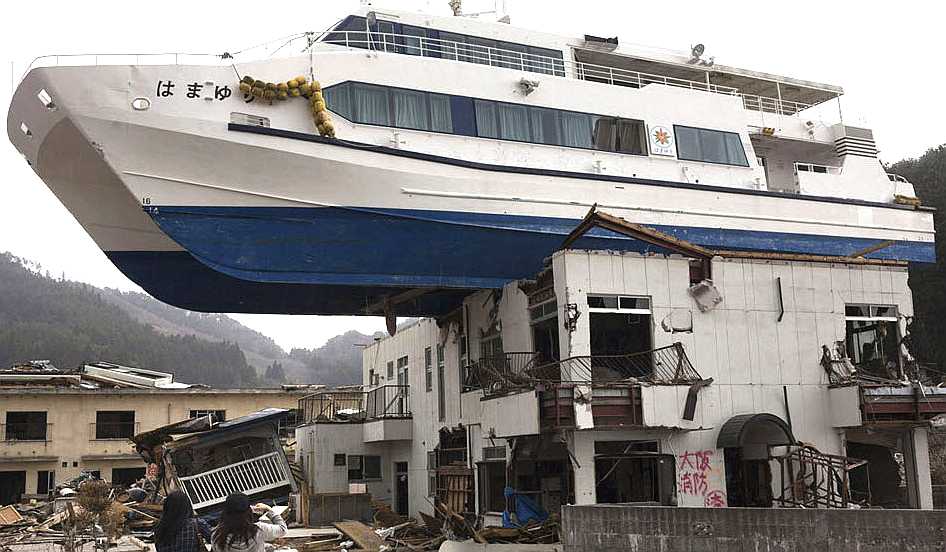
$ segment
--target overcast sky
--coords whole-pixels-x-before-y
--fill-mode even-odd
[[[715,56],[716,62],[843,86],[846,92],[842,102],[845,123],[872,127],[884,161],[919,156],[928,148],[946,142],[946,113],[943,96],[946,85],[942,26],[946,12],[941,1],[866,2],[816,1],[767,2],[751,1],[656,1],[612,2],[585,0],[578,2],[506,0],[506,9],[514,25],[570,35],[619,36],[622,43],[636,43],[682,50],[699,41],[706,45],[706,56]],[[13,88],[32,58],[47,54],[87,53],[228,52],[298,32],[323,29],[358,7],[358,1],[269,2],[79,1],[6,2],[3,8],[0,57],[9,82],[0,81],[0,98],[5,114]],[[0,148],[0,249],[38,262],[57,276],[127,290],[141,290],[115,269],[5,138]],[[241,322],[274,338],[282,347],[313,347],[350,328],[366,332],[384,329],[382,318],[235,315]],[[375,6],[450,15],[446,0],[374,2]],[[465,12],[493,10],[494,1],[464,1]]]

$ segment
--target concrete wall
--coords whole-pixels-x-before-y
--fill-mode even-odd
[[[563,511],[563,539],[565,552],[629,552],[660,551],[689,552],[717,550],[731,552],[776,552],[800,550],[843,552],[906,550],[914,552],[939,552],[946,549],[946,512],[906,510],[847,510],[730,508],[724,509],[609,506],[564,506]]]
[[[56,481],[63,482],[76,476],[83,470],[99,470],[103,478],[112,479],[112,468],[145,467],[128,439],[96,440],[94,430],[97,410],[134,410],[137,430],[142,432],[188,418],[191,410],[225,410],[228,420],[268,407],[296,408],[298,400],[306,393],[275,390],[163,390],[111,389],[82,391],[76,390],[4,390],[0,395],[0,423],[5,423],[7,411],[45,411],[47,415],[47,442],[0,442],[0,471],[26,471],[26,494],[37,493],[37,471],[55,471]]]

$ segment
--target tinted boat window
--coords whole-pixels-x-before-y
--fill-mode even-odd
[[[363,84],[352,84],[350,90],[353,120],[363,123],[390,126],[391,122],[390,109],[387,89],[383,87]]]
[[[428,46],[426,39],[426,29],[420,27],[416,27],[408,25],[402,25],[402,29],[401,34],[405,35],[402,39],[403,45],[399,52],[409,55],[431,55],[426,50]]]
[[[394,111],[395,119],[394,126],[402,128],[421,130],[428,130],[430,129],[426,96],[424,92],[396,89],[392,89],[391,92],[394,104]]]
[[[475,110],[477,135],[481,137],[494,138],[499,138],[499,127],[497,122],[496,109],[496,103],[491,101],[475,100],[474,102]]]
[[[429,96],[431,130],[439,132],[447,132],[449,133],[454,131],[453,126],[450,99],[449,95],[435,94],[431,93]]]
[[[738,133],[674,125],[679,159],[742,166],[748,166],[745,150]]]

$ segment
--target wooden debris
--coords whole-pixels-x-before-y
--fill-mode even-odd
[[[17,510],[11,505],[8,505],[0,508],[0,525],[12,525],[21,522],[23,518]]]
[[[342,522],[337,522],[333,524],[336,528],[350,538],[356,545],[365,550],[377,552],[384,543],[371,527],[359,521],[344,521]]]

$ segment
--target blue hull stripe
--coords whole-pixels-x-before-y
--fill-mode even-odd
[[[512,279],[533,277],[579,221],[575,219],[436,211],[329,207],[160,207],[147,209],[160,228],[201,262],[215,270],[236,278],[259,282],[364,286],[442,287],[470,289],[499,287]],[[661,225],[655,229],[708,248],[844,256],[878,243],[877,239]],[[574,248],[666,253],[662,248],[597,228],[574,244]],[[872,258],[924,262],[935,262],[935,245],[923,242],[900,242],[868,255]]]

